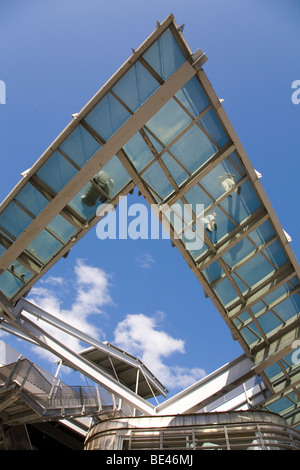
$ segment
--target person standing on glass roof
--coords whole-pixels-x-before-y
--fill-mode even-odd
[[[114,185],[114,181],[105,171],[101,170],[93,177],[92,181],[98,185],[102,190],[102,191],[92,184],[87,193],[81,196],[82,203],[87,206],[91,207],[95,205],[98,199],[102,203],[106,202],[109,198],[112,193]]]
[[[217,225],[215,221],[216,214],[215,212],[211,212],[213,213],[209,214],[200,220],[206,225],[205,229],[209,232],[212,233],[212,229],[217,230]]]
[[[233,187],[234,187],[236,183],[235,179],[235,175],[230,173],[224,173],[224,174],[219,176],[219,185],[222,186],[226,193],[228,191]],[[239,194],[240,194],[241,190],[240,185],[239,187],[235,189],[236,193]],[[230,194],[229,197],[232,197]]]

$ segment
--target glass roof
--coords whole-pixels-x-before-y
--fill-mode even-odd
[[[299,318],[300,308],[299,270],[281,228],[260,188],[256,174],[241,146],[231,134],[229,122],[220,108],[220,103],[209,86],[203,70],[193,66],[194,60],[171,16],[146,42],[81,112],[41,158],[0,207],[0,290],[9,301],[16,302],[43,273],[72,247],[75,242],[97,221],[97,205],[116,201],[120,194],[127,194],[137,183],[142,194],[147,188],[147,196],[163,210],[166,218],[174,225],[171,209],[189,204],[190,215],[176,214],[182,221],[182,236],[176,241],[184,250],[184,257],[193,268],[206,293],[213,301],[248,354],[268,346],[287,327],[290,332]],[[299,392],[294,391],[269,408],[286,407],[299,400]],[[171,96],[156,109],[156,97],[161,88]],[[196,248],[190,247],[191,234],[202,242]],[[207,220],[212,213],[216,225],[210,231]],[[111,153],[110,141],[120,142],[119,148]],[[45,219],[45,209],[51,208],[52,220]],[[187,63],[189,74],[183,71]]]

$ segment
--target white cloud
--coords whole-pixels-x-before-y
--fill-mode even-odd
[[[55,316],[94,338],[98,338],[104,333],[95,324],[90,321],[90,316],[96,314],[105,315],[103,307],[113,302],[109,294],[109,275],[101,269],[89,266],[83,260],[77,260],[75,267],[75,280],[69,295],[74,295],[74,299],[69,308],[64,308],[61,296],[65,298],[64,291],[69,288],[68,279],[63,280],[65,285],[61,282],[61,278],[50,277],[49,284],[55,285],[55,291],[49,287],[43,287],[48,284],[43,282],[41,287],[34,287],[31,292],[28,300]],[[38,319],[38,324],[66,346],[77,352],[83,348],[78,340],[43,322]],[[37,353],[48,358],[53,357],[45,350],[38,348]],[[33,322],[32,315],[27,314]],[[56,288],[60,286],[59,290]]]
[[[138,258],[137,256],[136,260],[141,268],[145,269],[149,269],[152,265],[155,262],[153,257],[148,253],[143,253],[145,254],[141,254]]]
[[[164,331],[157,329],[155,318],[148,317],[143,314],[127,315],[125,319],[117,325],[115,332],[115,344],[132,354],[138,356],[151,371],[167,388],[172,389],[185,388],[206,375],[205,371],[200,368],[190,368],[166,365],[163,360],[175,353],[185,353],[184,341],[179,339],[174,338]]]

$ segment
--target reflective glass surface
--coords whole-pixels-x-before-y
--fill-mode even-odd
[[[16,197],[16,200],[35,217],[48,205],[48,201],[32,184],[28,183],[25,186]]]
[[[143,56],[146,61],[158,74],[163,80],[167,80],[185,61],[185,58],[182,52],[171,31],[168,29],[148,50]]]
[[[152,76],[140,62],[136,62],[131,68],[118,82],[113,88],[113,92],[127,105],[130,110],[134,112],[158,89],[160,85],[156,79]]]
[[[131,115],[121,103],[110,93],[108,93],[93,110],[89,113],[85,119],[88,124],[106,141],[112,136]]]
[[[37,173],[37,176],[42,180],[52,189],[57,193],[70,181],[77,172],[76,168],[65,158],[58,152],[55,152],[43,165]]]
[[[80,124],[75,129],[67,139],[60,145],[60,149],[80,167],[82,167],[95,153],[101,146]]]
[[[28,226],[31,222],[32,218],[15,203],[11,202],[3,212],[0,216],[0,227],[6,231],[10,235],[16,239]]]

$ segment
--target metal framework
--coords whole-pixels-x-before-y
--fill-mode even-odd
[[[61,357],[103,384],[123,396],[145,413],[153,413],[153,407],[111,377],[107,377],[82,357],[78,357],[40,330],[21,313],[24,304],[21,299],[33,285],[93,227],[105,213],[106,201],[113,205],[136,186],[149,204],[159,204],[162,225],[170,226],[170,212],[176,203],[192,205],[189,217],[178,215],[183,225],[180,238],[171,222],[172,240],[231,330],[232,335],[242,346],[248,359],[254,364],[255,372],[260,374],[274,398],[274,403],[266,404],[290,419],[298,414],[300,377],[299,366],[291,360],[293,345],[299,338],[299,318],[300,304],[299,281],[300,268],[286,236],[263,189],[258,174],[253,167],[202,67],[207,57],[199,50],[192,54],[172,14],[156,29],[130,58],[75,117],[0,205],[0,278],[2,327],[10,325],[35,342],[55,352]],[[94,206],[84,207],[81,198],[95,190],[105,200],[100,211]],[[203,229],[203,219],[213,211],[217,214],[218,230],[211,233]],[[109,193],[95,181],[100,169],[115,181]],[[200,250],[189,249],[186,242],[191,231],[203,242]],[[197,212],[193,205],[204,202],[204,212]]]

